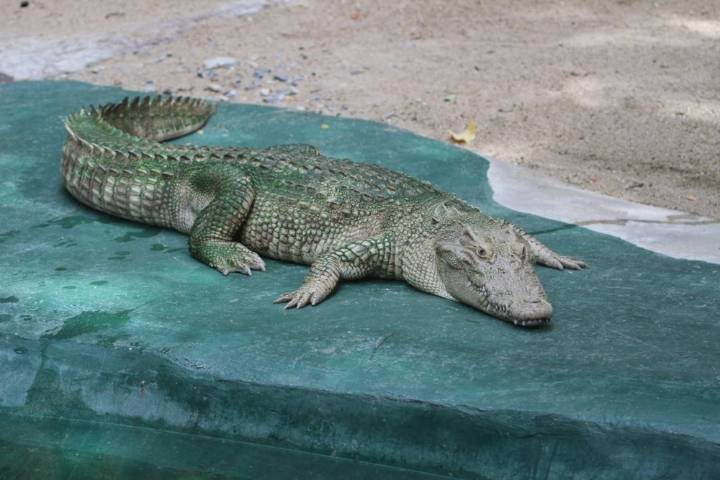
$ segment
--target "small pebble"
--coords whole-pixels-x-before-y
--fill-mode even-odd
[[[218,68],[225,68],[233,66],[236,64],[236,59],[232,57],[213,57],[215,58],[206,59],[203,63],[203,67],[207,70],[212,70]]]
[[[222,91],[222,87],[220,85],[213,83],[211,84],[209,84],[206,88],[207,90],[218,93]]]
[[[270,73],[270,69],[260,68],[256,68],[253,73],[253,76],[258,80],[263,78],[268,74]]]
[[[207,78],[212,80],[218,77],[218,74],[213,70],[198,70],[196,75],[200,78]]]

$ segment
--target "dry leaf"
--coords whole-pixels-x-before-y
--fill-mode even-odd
[[[462,143],[469,144],[475,139],[476,135],[477,128],[475,120],[470,120],[467,125],[464,131],[460,133],[457,133],[450,131],[449,132],[451,140],[456,143]]]

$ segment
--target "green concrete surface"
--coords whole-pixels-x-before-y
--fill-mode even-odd
[[[506,209],[494,203],[485,176],[488,161],[469,152],[380,124],[256,106],[223,104],[203,132],[178,140],[197,144],[265,146],[280,143],[312,143],[329,155],[376,163],[421,177],[521,226],[558,251],[588,261],[589,270],[574,272],[537,269],[556,310],[551,329],[523,331],[466,307],[419,292],[399,282],[370,281],[345,284],[320,306],[287,312],[271,300],[300,284],[308,267],[270,261],[264,274],[223,276],[189,257],[184,235],[115,219],[81,206],[63,191],[59,174],[63,116],[83,106],[120,100],[128,92],[72,82],[20,82],[0,87],[0,478],[221,478],[604,478],[720,478],[720,265],[671,259],[633,246],[615,238]]]

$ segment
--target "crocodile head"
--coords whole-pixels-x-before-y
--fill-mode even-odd
[[[451,299],[464,303],[491,315],[520,326],[535,327],[547,324],[552,314],[552,307],[534,270],[534,259],[527,242],[507,223],[486,218],[478,221],[469,218],[461,222],[457,222],[440,232],[434,243],[438,279]]]

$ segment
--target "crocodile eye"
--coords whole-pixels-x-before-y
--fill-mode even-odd
[[[476,246],[475,251],[476,255],[481,258],[487,258],[488,256],[488,252],[484,247],[480,246]]]

